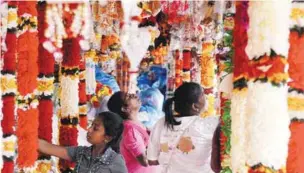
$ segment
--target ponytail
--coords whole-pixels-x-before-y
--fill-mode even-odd
[[[180,125],[181,122],[176,121],[175,117],[174,119],[173,109],[174,97],[173,98],[167,99],[167,100],[164,105],[165,119],[165,124],[168,128],[172,130],[174,129],[174,125]]]

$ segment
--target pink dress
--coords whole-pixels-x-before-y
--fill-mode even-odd
[[[157,173],[157,168],[159,167],[154,166],[150,166],[146,167],[142,166],[137,160],[136,157],[142,154],[146,153],[146,149],[149,141],[149,136],[146,130],[142,127],[134,122],[130,121],[131,120],[128,120],[124,121],[124,127],[123,136],[122,140],[120,144],[120,149],[121,153],[125,160],[128,171],[128,173]]]

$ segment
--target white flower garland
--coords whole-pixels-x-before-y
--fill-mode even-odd
[[[230,110],[231,118],[231,164],[232,172],[245,173],[247,173],[247,168],[245,167],[246,159],[245,139],[246,135],[244,132],[246,132],[245,129],[246,108],[247,104],[247,91],[235,91],[232,93],[231,102],[231,112]]]
[[[290,121],[289,119],[287,101],[287,86],[278,87],[274,87],[271,83],[248,82],[247,111],[247,120],[246,127],[248,136],[247,141],[247,153],[248,151],[247,159],[247,163],[250,167],[261,163],[265,166],[272,167],[277,170],[285,166],[288,153],[288,144],[290,135],[289,126]]]
[[[79,92],[78,91],[79,85],[78,87],[79,80],[78,76],[76,77],[72,78],[69,76],[63,76],[65,75],[61,76],[61,91],[60,95],[61,107],[61,117],[64,118],[70,117],[71,118],[78,117],[79,111],[78,102],[79,104],[79,98],[78,94],[74,94]]]
[[[278,54],[288,57],[289,45],[288,41],[289,37],[289,30],[290,14],[291,4],[289,0],[281,0],[280,2],[268,1],[250,1],[248,11],[249,19],[248,39],[248,43],[246,48],[246,52],[250,60],[257,58],[265,54],[270,55],[272,49]]]

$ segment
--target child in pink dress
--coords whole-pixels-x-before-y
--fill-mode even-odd
[[[137,117],[141,104],[139,98],[135,95],[126,94],[122,92],[117,92],[109,99],[108,106],[109,110],[118,114],[124,119],[124,130],[122,136],[122,140],[120,144],[120,151],[126,162],[127,170],[128,168],[128,173],[157,173],[158,166],[149,166],[146,156],[146,150],[149,140],[149,135],[144,125],[139,121]]]

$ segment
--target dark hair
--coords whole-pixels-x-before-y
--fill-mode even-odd
[[[107,144],[107,148],[110,147],[116,152],[119,153],[120,151],[120,143],[122,135],[123,129],[123,119],[118,115],[112,112],[106,111],[108,112],[103,112],[98,114],[97,117],[101,119],[103,123],[106,135],[112,137],[112,140],[108,143]]]
[[[192,82],[185,82],[175,90],[174,95],[174,97],[166,100],[164,107],[165,117],[165,123],[168,128],[173,129],[175,124],[176,125],[180,125],[182,123],[175,120],[173,111],[177,112],[180,116],[191,116],[189,113],[191,109],[192,104],[198,102],[200,96],[203,92],[203,91],[200,85],[196,83]],[[173,102],[174,104],[174,109],[173,106]]]
[[[110,111],[115,113],[119,115],[124,119],[127,119],[128,118],[128,114],[127,116],[126,113],[122,111],[123,106],[125,105],[124,100],[125,95],[124,92],[119,91],[115,93],[110,97],[110,98],[107,104],[108,108]]]

